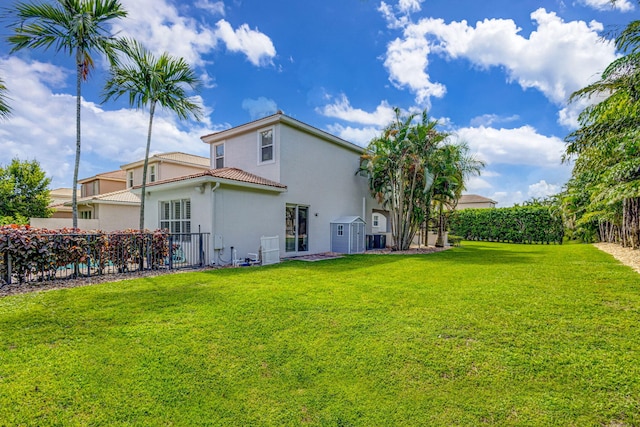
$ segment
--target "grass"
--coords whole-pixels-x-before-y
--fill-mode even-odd
[[[188,273],[0,298],[0,426],[26,425],[103,426],[284,425],[368,426],[397,425],[538,425],[613,426],[640,425],[640,275],[589,245],[546,246],[466,243],[461,247],[430,255],[400,256],[363,255],[312,263],[293,261],[270,267]]]

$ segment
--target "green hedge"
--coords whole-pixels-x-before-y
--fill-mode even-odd
[[[450,227],[451,233],[462,237],[467,240],[521,243],[556,243],[561,244],[564,234],[563,219],[558,215],[554,215],[552,209],[546,206],[516,206],[508,208],[488,209],[469,209],[453,212],[451,216]]]

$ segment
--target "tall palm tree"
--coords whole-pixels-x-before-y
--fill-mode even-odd
[[[11,109],[8,103],[7,98],[6,92],[7,94],[7,88],[2,79],[0,77],[0,119],[6,118],[11,114]]]
[[[57,0],[50,2],[34,3],[18,2],[10,12],[16,18],[12,24],[13,34],[8,37],[8,41],[13,45],[11,52],[15,52],[25,48],[55,48],[56,52],[62,51],[75,58],[76,72],[76,149],[73,182],[72,205],[73,228],[77,228],[77,186],[81,147],[81,92],[82,82],[87,80],[89,73],[94,66],[93,52],[105,53],[111,62],[116,58],[113,47],[115,39],[107,25],[113,20],[125,17],[127,13],[122,7],[119,0]]]
[[[129,39],[124,39],[119,48],[126,56],[122,63],[112,68],[104,90],[104,100],[116,99],[123,95],[128,94],[130,105],[139,109],[147,106],[149,110],[149,120],[142,180],[142,191],[140,213],[140,229],[144,230],[144,222],[146,183],[153,122],[156,106],[159,105],[176,113],[180,119],[186,119],[192,116],[200,121],[203,108],[192,99],[187,96],[186,89],[198,89],[200,81],[193,70],[183,58],[175,58],[166,53],[156,57],[137,41]]]

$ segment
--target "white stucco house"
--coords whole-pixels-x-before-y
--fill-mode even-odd
[[[280,258],[332,251],[331,223],[339,218],[348,217],[371,218],[374,210],[381,216],[383,212],[367,190],[367,178],[357,173],[363,148],[278,112],[273,115],[236,127],[202,137],[203,142],[210,145],[210,169],[184,176],[149,183],[146,188],[145,228],[168,228],[174,233],[199,231],[210,233],[209,246],[210,261],[218,265],[232,262],[232,246],[240,259],[259,251],[261,236],[278,236]],[[366,221],[363,232],[370,235],[373,231],[371,221]],[[356,236],[364,242],[365,236]]]

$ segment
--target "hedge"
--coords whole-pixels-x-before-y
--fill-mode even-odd
[[[53,230],[32,228],[28,226],[11,225],[0,227],[0,285],[15,279],[22,284],[30,275],[38,275],[41,280],[54,279],[58,270],[62,267],[82,263],[89,265],[100,274],[106,265],[115,266],[120,271],[126,271],[130,262],[141,266],[145,260],[148,268],[157,268],[162,265],[169,252],[168,243],[168,232],[164,230],[157,230],[153,232],[129,230],[107,233],[69,229]]]
[[[450,221],[450,232],[469,240],[521,243],[556,243],[561,244],[564,236],[564,228],[562,218],[546,206],[517,206],[508,208],[486,209],[466,209],[452,213]]]

